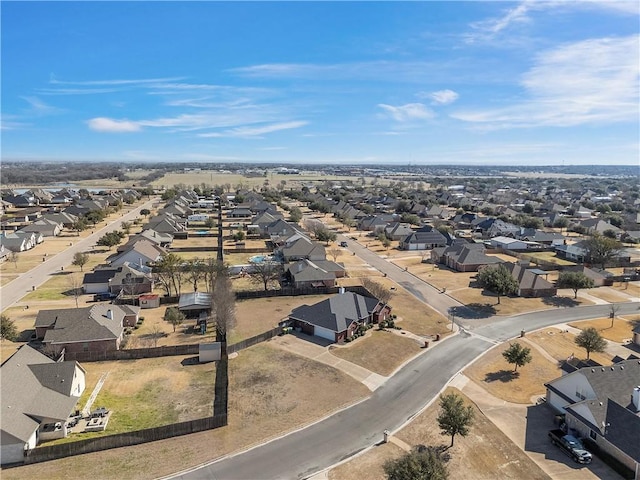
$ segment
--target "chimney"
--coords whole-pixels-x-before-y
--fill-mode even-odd
[[[345,288],[343,287],[339,287],[339,294],[344,294],[345,292]]]
[[[632,395],[632,402],[635,408],[636,412],[640,412],[640,386],[636,386],[633,390]]]
[[[111,309],[108,309],[106,313],[106,317],[109,319],[113,319],[113,313]]]

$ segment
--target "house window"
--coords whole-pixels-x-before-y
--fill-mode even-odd
[[[582,393],[582,390],[578,388],[576,391],[576,397],[582,399],[580,400],[585,400],[586,396]]]
[[[83,342],[83,351],[85,351],[85,352],[89,350],[89,345],[86,341],[84,344]]]
[[[594,440],[596,440],[597,436],[596,432],[592,430],[590,430],[590,438]]]

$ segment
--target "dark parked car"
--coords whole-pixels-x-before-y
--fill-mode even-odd
[[[118,296],[117,295],[109,292],[102,292],[104,293],[99,293],[94,295],[94,301],[105,301],[114,299]]]

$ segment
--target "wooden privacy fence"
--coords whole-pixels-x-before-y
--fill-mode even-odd
[[[341,287],[319,287],[297,288],[285,288],[287,287],[276,290],[258,291],[242,291],[236,292],[236,299],[240,300],[244,299],[263,298],[282,296],[320,295],[327,294],[335,294],[339,293]],[[347,286],[343,288],[347,291],[357,293],[364,296],[372,296],[363,286]]]
[[[74,353],[65,352],[64,357],[64,361],[92,362],[101,361],[124,360],[161,357],[166,356],[177,356],[184,355],[199,354],[199,344],[188,344],[186,345],[175,345],[145,348],[116,350],[114,351],[102,351],[96,352],[92,351],[82,352],[72,352]]]
[[[227,414],[214,416],[131,432],[104,436],[61,444],[39,447],[26,453],[24,459],[27,464],[47,461],[55,459],[99,451],[116,448],[130,446],[198,432],[222,427],[227,425]]]
[[[236,343],[232,345],[227,346],[227,353],[230,354],[241,350],[265,341],[278,335],[282,332],[282,327],[276,327],[276,328],[253,337],[244,340]]]

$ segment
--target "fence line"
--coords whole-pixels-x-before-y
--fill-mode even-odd
[[[250,338],[241,341],[227,347],[227,353],[229,354],[234,353],[249,347],[265,341],[270,339],[282,333],[282,327],[276,327],[276,328]]]
[[[155,347],[132,349],[125,349],[110,351],[102,351],[96,352],[92,351],[82,352],[65,352],[65,361],[91,362],[119,360],[127,360],[168,356],[177,356],[195,354],[199,354],[199,344],[188,344],[186,345],[174,345]]]
[[[219,415],[136,431],[87,439],[56,445],[44,446],[28,451],[23,461],[27,464],[42,462],[77,455],[121,447],[131,446],[150,442],[222,427],[227,425],[227,415]]]

